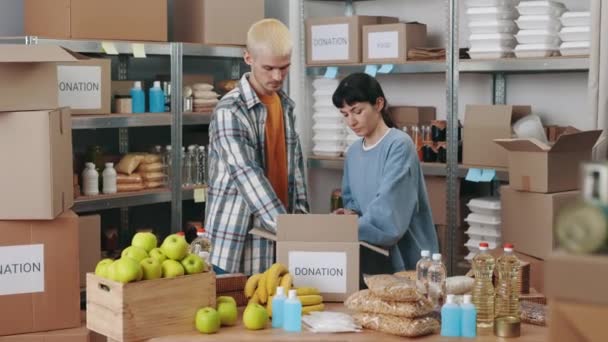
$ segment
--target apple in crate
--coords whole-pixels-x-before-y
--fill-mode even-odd
[[[149,280],[161,278],[162,274],[162,270],[161,263],[157,260],[153,258],[147,258],[139,262],[143,272],[143,280]]]
[[[219,330],[221,321],[219,313],[214,309],[210,307],[205,307],[198,310],[195,317],[195,325],[197,330],[202,333],[208,334],[215,333]]]
[[[152,249],[149,253],[149,256],[152,258],[156,259],[158,262],[162,264],[166,259],[167,261],[167,257],[161,249],[157,247],[157,248]]]
[[[114,260],[107,258],[98,262],[95,269],[95,274],[103,278],[108,278],[108,269],[110,265],[114,262]]]
[[[137,281],[142,275],[142,270],[138,262],[133,259],[129,258],[122,258],[115,261],[111,266],[114,280],[118,282],[125,283]]]
[[[139,263],[140,262],[145,259],[149,257],[146,251],[142,248],[135,246],[130,246],[123,250],[121,254],[122,259],[123,258],[130,258],[134,260]]]
[[[180,276],[183,276],[185,272],[183,267],[178,261],[172,260],[165,260],[162,264],[162,277],[165,278],[172,278]]]
[[[153,233],[149,232],[137,232],[133,237],[131,245],[134,246],[139,247],[143,249],[148,253],[153,249],[157,247],[157,238]]]
[[[219,314],[221,322],[221,325],[227,326],[231,326],[235,325],[237,320],[238,316],[237,304],[234,298],[229,296],[219,296],[217,299],[217,310]]]
[[[200,273],[206,270],[206,266],[205,262],[200,256],[193,254],[189,254],[180,262],[184,268],[186,274],[193,274]]]
[[[183,236],[180,236],[176,234],[173,234],[166,237],[162,244],[160,248],[167,257],[172,260],[181,261],[188,253],[189,245]]]
[[[246,308],[243,314],[243,322],[246,328],[250,330],[257,330],[264,329],[267,324],[269,317],[265,307],[259,304],[255,303],[249,303]]]

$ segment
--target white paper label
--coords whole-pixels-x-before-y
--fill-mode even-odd
[[[8,246],[0,247],[0,295],[8,295],[29,293],[44,292],[44,245],[39,244],[29,245]]]
[[[102,72],[100,66],[58,66],[58,97],[60,106],[68,106],[75,109],[99,109],[102,103],[101,88],[101,76]]]
[[[294,283],[301,287],[313,287],[318,288],[321,293],[345,293],[347,290],[347,256],[345,252],[321,252],[289,251],[288,258],[289,270],[294,279]]]
[[[387,32],[370,32],[368,35],[368,57],[374,59],[399,58],[399,35],[397,31],[389,31]]]
[[[314,61],[337,60],[349,60],[349,24],[332,24],[330,25],[316,25],[311,27],[311,37],[312,59]]]

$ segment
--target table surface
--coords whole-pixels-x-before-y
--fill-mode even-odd
[[[149,342],[189,342],[213,340],[236,341],[348,341],[402,341],[407,338],[396,336],[368,330],[358,333],[320,334],[313,333],[303,329],[302,333],[287,333],[280,329],[274,329],[268,328],[263,330],[255,331],[246,330],[242,325],[241,314],[244,308],[240,308],[239,320],[236,326],[230,327],[222,327],[218,333],[207,335],[198,333],[194,330],[190,333],[186,334],[169,336],[150,339]],[[477,341],[481,342],[498,341],[525,342],[544,342],[547,340],[548,330],[546,327],[540,327],[526,324],[522,324],[522,334],[520,338],[515,339],[499,338],[492,335],[486,336],[479,336],[475,339],[455,338],[450,338],[442,337],[436,334],[415,339],[419,342],[430,342]],[[347,312],[347,310],[342,304],[334,303],[326,303],[326,311],[334,311]]]

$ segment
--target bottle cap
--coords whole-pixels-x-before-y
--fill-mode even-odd
[[[284,296],[285,292],[284,294],[284,288],[282,286],[278,286],[276,289],[276,293],[275,296]]]
[[[503,247],[503,250],[506,252],[512,252],[514,247],[513,244],[509,243],[505,243]]]
[[[185,237],[185,233],[182,231],[178,232],[177,231],[176,235]]]
[[[494,334],[498,337],[506,337],[510,338],[515,337],[519,337],[521,333],[521,323],[519,317],[509,316],[504,317],[500,317],[495,319],[494,328]]]
[[[85,163],[85,167],[90,168],[94,168],[95,166],[95,164],[90,162],[86,162],[88,163]]]
[[[203,145],[199,146],[198,148],[200,151],[204,151],[205,150],[205,146],[201,146]]]
[[[154,81],[153,86],[155,88],[160,88],[160,81]]]
[[[197,228],[197,235],[201,235],[205,233],[205,229],[203,228]]]
[[[471,304],[472,302],[472,295],[468,294],[467,294],[465,295],[464,295],[463,299],[463,303],[466,304]]]
[[[159,145],[155,145],[155,149],[158,153],[159,152],[162,150],[162,147]]]
[[[170,145],[168,145],[164,148],[168,151],[171,151],[172,150],[172,146]]]
[[[432,260],[435,261],[441,261],[442,259],[442,255],[439,253],[434,253],[432,256]]]
[[[487,250],[489,248],[489,244],[486,242],[480,242],[479,245],[479,249],[483,251]]]
[[[446,297],[446,304],[453,304],[454,302],[454,295],[452,294],[448,294]]]
[[[422,250],[421,252],[421,256],[424,257],[429,257],[430,255],[430,251],[428,250]]]
[[[196,148],[195,147],[194,145],[190,145],[189,147],[188,145],[188,151],[192,151]]]
[[[295,289],[291,289],[290,291],[289,289],[288,298],[291,299],[298,299],[296,290]]]
[[[114,164],[115,163],[109,162],[107,163],[105,163],[105,167],[108,168],[113,168]]]
[[[141,89],[142,87],[141,81],[135,81],[134,84],[134,88],[137,89]]]

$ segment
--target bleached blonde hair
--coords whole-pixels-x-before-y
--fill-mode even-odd
[[[247,50],[251,53],[261,52],[270,54],[270,55],[283,57],[291,54],[293,45],[290,33],[286,25],[276,19],[263,19],[253,24],[250,28],[247,35]]]

